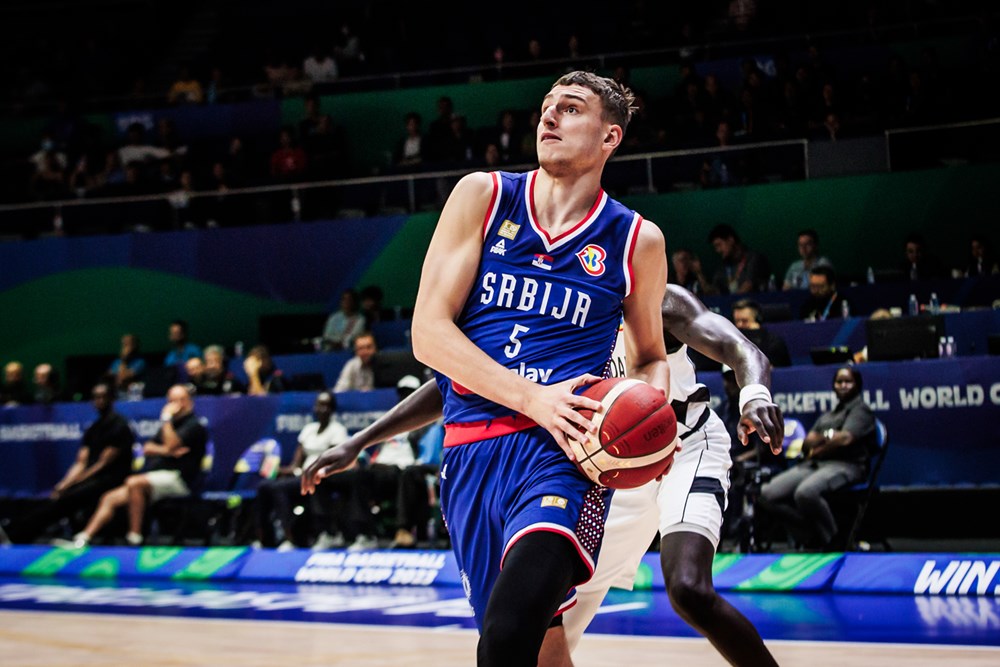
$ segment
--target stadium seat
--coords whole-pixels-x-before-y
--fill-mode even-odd
[[[868,476],[864,481],[831,494],[828,499],[838,518],[839,531],[838,544],[844,551],[859,550],[859,534],[868,508],[879,490],[878,477],[886,456],[889,440],[887,429],[881,420],[876,419],[876,447],[870,459]]]
[[[273,438],[262,438],[246,448],[234,466],[227,489],[209,489],[202,492],[199,498],[207,512],[205,538],[205,545],[208,546],[213,540],[231,542],[238,525],[244,508],[255,499],[260,482],[264,479],[274,478],[277,474],[281,458],[281,444]]]

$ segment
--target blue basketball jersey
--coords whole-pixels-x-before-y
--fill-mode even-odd
[[[633,282],[632,256],[642,217],[601,191],[590,212],[576,226],[553,238],[538,224],[534,208],[533,191],[537,171],[525,173],[493,172],[494,194],[483,225],[483,251],[475,283],[457,323],[466,336],[493,359],[517,374],[542,384],[553,384],[586,373],[605,375],[615,343],[624,298],[630,294]],[[473,394],[439,373],[436,378],[444,399],[444,419],[447,424],[485,422],[512,415],[512,410]]]

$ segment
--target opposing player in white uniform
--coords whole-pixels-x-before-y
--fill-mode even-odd
[[[711,312],[686,289],[670,284],[663,303],[662,313],[672,380],[670,398],[678,416],[678,432],[683,442],[670,473],[663,479],[632,490],[617,490],[611,502],[602,552],[593,579],[577,588],[577,604],[563,614],[563,626],[549,629],[539,657],[539,667],[566,667],[572,664],[569,657],[611,586],[631,588],[639,563],[658,531],[661,536],[661,559],[667,591],[674,609],[693,627],[706,636],[731,664],[757,667],[777,664],[751,623],[714,590],[711,565],[719,540],[731,465],[729,435],[719,417],[709,409],[707,388],[697,382],[694,367],[687,355],[687,345],[733,368],[741,388],[739,437],[745,445],[754,430],[775,451],[780,451],[783,434],[782,415],[769,396],[770,365],[765,356],[728,320]],[[397,433],[431,422],[440,415],[442,399],[431,381],[370,426],[336,448],[327,451],[302,476],[304,493],[311,492],[322,479],[352,464],[363,449]],[[613,360],[619,369],[626,367],[620,358]]]

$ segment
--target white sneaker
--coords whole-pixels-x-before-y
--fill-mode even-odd
[[[125,537],[126,543],[130,546],[142,546],[144,539],[141,533],[128,532]]]
[[[251,549],[255,550],[259,550],[263,548],[263,546],[260,540],[255,540],[249,545]]]
[[[354,542],[354,543],[347,547],[347,551],[354,552],[361,551],[374,550],[378,548],[378,542],[376,538],[363,535],[359,535]]]
[[[331,535],[324,531],[317,538],[311,549],[315,552],[344,547],[346,543],[342,534]]]
[[[281,543],[280,543],[276,549],[277,552],[286,552],[294,550],[298,547],[290,540],[285,540]]]
[[[70,540],[59,538],[54,539],[50,542],[51,546],[66,549],[81,549],[89,546],[90,538],[83,532],[77,534]]]
[[[0,525],[0,546],[10,546],[12,543],[2,525]]]

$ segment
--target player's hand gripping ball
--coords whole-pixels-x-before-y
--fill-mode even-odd
[[[668,473],[672,465],[677,444],[677,422],[675,413],[661,390],[639,379],[618,377],[602,380],[587,387],[581,394],[603,403],[599,411],[581,410],[583,414],[597,425],[599,431],[584,445],[570,439],[578,468],[596,484],[616,489],[636,488]]]

